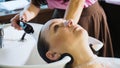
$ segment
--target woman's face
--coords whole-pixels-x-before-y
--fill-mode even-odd
[[[49,21],[43,26],[43,27],[41,35],[50,45],[50,50],[56,50],[60,52],[60,51],[65,52],[70,49],[78,45],[83,44],[88,40],[86,40],[88,36],[88,35],[85,29],[84,29],[80,26],[78,24],[74,24],[73,22],[69,20],[70,21],[67,21],[63,19],[53,19]]]

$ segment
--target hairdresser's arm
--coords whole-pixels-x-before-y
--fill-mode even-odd
[[[33,4],[32,5],[32,1],[30,4],[26,6],[22,12],[20,12],[20,14],[15,15],[11,20],[11,25],[15,28],[19,30],[21,30],[20,26],[18,26],[17,22],[22,18],[24,22],[29,21],[35,17],[36,15],[37,17],[38,12],[39,14],[40,9],[41,8],[37,7]]]
[[[32,5],[32,1],[30,4],[26,6],[22,12],[20,12],[20,16],[19,14],[20,18],[23,18],[23,21],[29,21],[35,17],[36,15],[37,17],[38,12],[39,14],[40,9],[41,8],[37,7],[33,4]]]
[[[40,7],[36,7],[34,4],[30,3],[29,5],[24,8],[24,9],[20,14],[20,18],[22,18],[26,21],[30,21],[32,19],[36,16],[37,16],[40,10]]]
[[[78,23],[78,21],[81,15],[82,11],[84,7],[85,0],[70,0],[70,1],[65,13],[64,19],[68,20],[72,19],[74,21],[72,22]]]

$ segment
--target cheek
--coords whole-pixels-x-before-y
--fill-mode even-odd
[[[53,43],[58,44],[62,44],[60,45],[68,43],[66,44],[71,43],[72,43],[74,39],[75,40],[76,39],[76,35],[72,34],[74,33],[67,29],[61,29],[55,33],[54,36],[54,40],[55,42]]]
[[[70,39],[74,36],[73,33],[68,30],[63,30],[59,31],[57,34],[56,32],[57,37],[58,37],[64,40],[66,39]]]
[[[56,42],[58,39],[58,43],[61,44],[67,44],[65,43],[69,44],[67,43],[72,43],[75,38],[73,34],[64,32],[62,32],[57,35],[56,36],[56,40],[55,38]]]
[[[62,28],[64,29],[60,29],[57,34],[60,36],[67,37],[73,36],[73,33],[70,29],[66,28]]]

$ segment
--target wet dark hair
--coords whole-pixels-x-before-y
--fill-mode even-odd
[[[49,63],[54,62],[50,60],[46,57],[46,53],[49,49],[49,43],[45,41],[46,40],[42,37],[41,36],[41,32],[40,30],[38,41],[37,48],[40,55],[47,63]]]
[[[71,61],[66,64],[65,68],[71,68],[72,66],[71,65],[73,62],[73,58],[70,54],[66,53],[62,54],[60,58],[60,59],[53,61],[49,59],[46,57],[46,53],[49,49],[49,43],[45,41],[46,40],[42,37],[41,36],[41,31],[40,31],[37,45],[37,49],[41,57],[48,63],[49,63],[61,60],[63,58],[66,56],[70,56],[71,57]]]
[[[47,4],[47,1],[45,0],[31,0],[34,5],[38,7],[42,4]],[[67,2],[68,1],[70,0],[63,0],[64,2],[63,3]]]

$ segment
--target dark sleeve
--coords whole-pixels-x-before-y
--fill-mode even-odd
[[[41,4],[46,4],[47,3],[46,0],[31,0],[32,4],[33,4],[37,7],[40,7]]]

